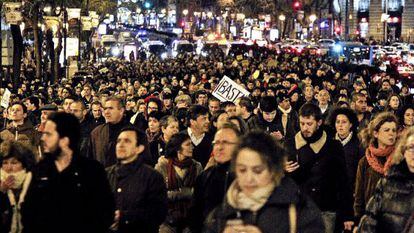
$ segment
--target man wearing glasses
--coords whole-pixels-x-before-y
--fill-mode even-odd
[[[192,232],[201,232],[204,220],[207,217],[208,213],[221,203],[228,188],[234,179],[234,175],[230,171],[230,163],[232,155],[239,142],[240,133],[236,127],[236,126],[231,123],[225,123],[222,128],[217,131],[214,138],[213,145],[213,153],[216,164],[201,173],[197,179],[194,189],[194,204],[190,210],[190,216],[192,216],[191,222],[192,224],[191,228]]]

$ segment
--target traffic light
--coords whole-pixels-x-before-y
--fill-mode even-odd
[[[338,34],[342,33],[341,32],[341,28],[338,26],[335,27],[335,32]]]
[[[293,7],[294,11],[296,11],[300,10],[301,6],[301,3],[298,1],[294,1],[293,3]]]

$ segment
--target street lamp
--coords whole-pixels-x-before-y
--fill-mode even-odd
[[[310,24],[311,22],[310,26],[312,27],[311,34],[312,32],[312,38],[314,35],[314,22],[316,21],[317,17],[315,14],[313,14],[309,16]]]
[[[390,16],[386,13],[382,13],[381,17],[381,21],[383,24],[383,31],[384,41],[384,45],[387,41],[387,22]]]
[[[187,16],[189,12],[188,9],[184,9],[183,12],[182,12],[185,17]]]
[[[278,18],[281,22],[280,32],[281,34],[280,38],[283,39],[284,32],[283,28],[284,24],[285,19],[286,21],[286,16],[282,14],[281,13]]]

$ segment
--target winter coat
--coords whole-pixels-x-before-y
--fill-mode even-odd
[[[2,192],[0,192],[0,233],[9,233],[10,229],[12,215],[12,211],[7,195]]]
[[[359,160],[363,157],[365,152],[363,148],[361,147],[360,142],[357,135],[354,132],[351,139],[348,143],[343,146],[344,155],[345,159],[348,178],[349,183],[350,181],[350,186],[352,189],[352,191],[354,191],[356,176]]]
[[[385,178],[382,178],[378,183],[373,196],[369,201],[367,206],[365,215],[362,218],[359,227],[359,232],[380,233],[398,233],[403,232],[409,219],[414,212],[414,173],[409,171],[405,159],[400,164],[392,166]]]
[[[39,152],[38,147],[40,144],[40,138],[41,136],[39,132],[35,130],[35,129],[32,124],[29,120],[26,120],[23,124],[16,127],[15,127],[11,124],[8,125],[7,128],[0,132],[0,138],[2,142],[5,141],[17,141],[21,143],[33,151],[33,152],[36,156],[36,158],[38,158]]]
[[[124,127],[131,126],[129,122],[122,120],[120,123],[114,124],[107,123],[99,125],[91,132],[90,139],[89,157],[95,159],[100,162],[106,167],[110,166],[116,163],[116,159],[115,150],[117,138],[120,132]]]
[[[140,158],[128,164],[116,164],[107,168],[107,174],[112,190],[115,195],[116,205],[116,209],[120,211],[121,215],[119,222],[119,233],[158,233],[159,226],[164,220],[167,214],[167,195],[166,186],[164,181],[162,175],[149,166],[145,164],[143,158]]]
[[[357,223],[360,219],[364,214],[366,205],[373,194],[376,186],[378,182],[383,176],[383,175],[375,171],[368,163],[365,155],[359,162],[357,172],[355,184],[354,201],[354,213]]]
[[[339,141],[333,140],[333,138],[328,137],[324,130],[321,135],[314,143],[308,143],[302,136],[299,131],[289,144],[294,146],[289,149],[290,161],[297,161],[300,167],[290,174],[305,194],[309,195],[319,208],[323,211],[337,212],[343,216],[345,220],[349,220],[353,219],[352,202],[352,190],[349,184],[346,169],[344,154],[342,146]]]
[[[286,177],[282,179],[280,186],[276,187],[263,207],[256,212],[252,212],[249,210],[243,210],[235,209],[227,203],[227,199],[223,204],[213,210],[209,215],[205,223],[203,233],[221,233],[225,228],[228,220],[241,219],[244,224],[254,225],[258,227],[262,233],[272,233],[276,232],[281,233],[286,233],[290,232],[290,224],[289,207],[293,205],[296,210],[296,224],[297,232],[306,233],[320,233],[324,232],[324,228],[320,212],[316,205],[312,202],[310,198],[305,195],[300,191],[298,186],[290,178]]]
[[[69,166],[60,172],[57,170],[54,159],[47,157],[40,161],[32,171],[33,177],[21,209],[23,227],[23,233],[71,233],[75,232],[80,233],[106,233],[114,218],[114,201],[104,169],[101,164],[78,155],[74,155]]]
[[[192,160],[196,170],[195,177],[188,177],[188,168],[183,178],[182,178],[176,173],[176,178],[179,189],[173,190],[168,189],[168,200],[169,206],[168,211],[168,215],[166,220],[167,224],[173,224],[177,222],[188,222],[188,212],[191,203],[193,199],[194,186],[188,186],[184,185],[191,179],[196,180],[197,176],[202,172],[202,167],[200,163],[194,160]],[[155,167],[156,170],[161,173],[168,188],[168,181],[169,177],[168,170],[169,160],[164,157],[161,157]],[[182,209],[184,206],[185,210]]]
[[[272,122],[268,122],[263,118],[262,113],[259,112],[256,116],[254,116],[248,120],[247,124],[248,128],[249,131],[256,130],[260,130],[271,133],[272,132],[278,131],[283,132],[283,128],[281,124],[280,123],[280,119],[277,119],[281,117],[280,115],[276,115],[273,121]]]
[[[210,212],[221,203],[223,202],[225,194],[230,186],[234,179],[234,175],[230,170],[230,162],[227,162],[223,164],[218,164],[214,166],[209,168],[201,173],[197,179],[196,184],[194,188],[194,200],[193,205],[190,210],[191,226],[192,232],[196,233],[201,232],[204,220],[205,220]]]

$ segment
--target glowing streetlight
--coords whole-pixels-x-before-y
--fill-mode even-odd
[[[182,13],[183,13],[184,16],[187,16],[189,12],[188,9],[184,9]]]
[[[282,14],[283,15],[281,15],[278,17],[280,21],[285,21],[286,20],[286,16]]]
[[[137,8],[136,11],[139,15],[141,12],[141,8]]]
[[[313,14],[309,16],[309,19],[312,24],[316,21],[317,17],[315,14]]]
[[[166,14],[166,9],[165,8],[161,10],[161,12],[162,14]]]
[[[207,12],[207,17],[212,18],[213,17],[213,13],[211,12]]]

